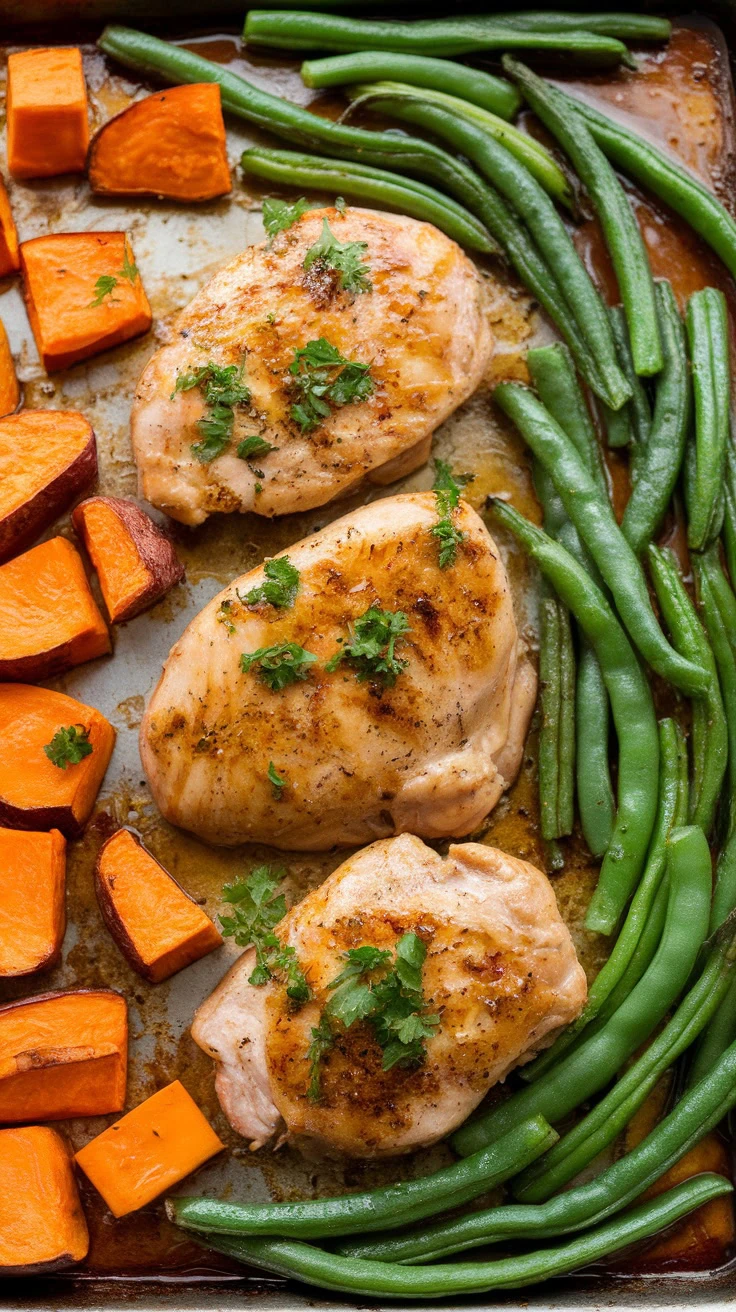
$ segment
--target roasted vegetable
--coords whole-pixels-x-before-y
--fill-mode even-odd
[[[11,275],[19,269],[19,249],[17,233],[8,195],[4,182],[0,176],[0,277]]]
[[[53,47],[29,49],[8,56],[7,106],[7,150],[9,171],[16,177],[29,178],[84,171],[89,137],[86,91],[81,52],[78,48]]]
[[[8,415],[17,408],[20,398],[20,392],[13,359],[4,324],[0,321],[0,417]],[[3,476],[0,480],[0,487],[4,492],[5,480]],[[0,461],[2,456],[0,452]]]
[[[89,1245],[88,1231],[78,1192],[71,1159],[65,1142],[57,1132],[47,1127],[28,1126],[0,1130],[0,1277],[51,1274],[81,1261],[86,1257]]]
[[[184,568],[178,559],[171,543],[147,515],[132,502],[117,498],[99,496],[86,500],[74,510],[72,518],[73,526],[83,541],[98,575],[104,600],[112,623],[119,623],[131,619],[156,604],[170,589],[184,578]]]
[[[27,549],[97,476],[97,455],[95,435],[88,421],[76,411],[24,410],[17,414],[0,419],[0,563]],[[2,387],[1,338],[0,334],[0,391]]]
[[[0,679],[39,681],[111,651],[108,630],[93,598],[79,554],[66,539],[58,537],[43,543],[0,567]]]
[[[66,841],[57,829],[47,833],[0,828],[0,977],[22,976],[47,968],[55,963],[60,952],[65,930],[65,899]]]

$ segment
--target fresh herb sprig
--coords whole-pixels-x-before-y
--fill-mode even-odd
[[[395,953],[369,945],[347,951],[342,958],[348,963],[328,986],[332,995],[324,1007],[317,1027],[313,1027],[307,1057],[309,1064],[308,1096],[313,1102],[320,1099],[320,1064],[333,1045],[340,1028],[344,1030],[361,1021],[369,1025],[382,1051],[382,1069],[387,1071],[398,1065],[408,1067],[420,1064],[426,1057],[426,1042],[435,1035],[440,1023],[440,1015],[428,1013],[422,985],[422,970],[427,951],[426,944],[415,934],[410,932],[402,936],[396,944]]]
[[[81,725],[73,725],[65,727],[60,727],[53,736],[50,742],[44,746],[44,753],[54,766],[64,770],[70,765],[74,765],[79,763],[93,752],[93,747],[90,741],[87,728]]]
[[[285,983],[287,996],[294,1002],[303,1003],[309,1000],[311,992],[294,947],[283,945],[273,930],[286,914],[286,902],[283,894],[275,895],[276,889],[285,876],[285,870],[264,865],[255,869],[246,880],[223,888],[223,899],[232,906],[233,915],[219,917],[224,937],[233,937],[238,945],[244,948],[253,945],[256,953],[256,965],[249,978],[249,983],[256,986],[264,985],[274,978]]]
[[[369,276],[369,266],[363,262],[363,256],[368,247],[365,241],[340,242],[331,230],[325,217],[320,237],[307,251],[303,263],[303,267],[306,273],[316,264],[326,269],[333,269],[339,276],[338,280],[340,289],[358,295],[370,292],[373,288]]]
[[[358,681],[375,680],[381,682],[385,688],[394,686],[398,677],[408,664],[407,660],[396,655],[396,647],[411,630],[406,614],[401,611],[384,610],[377,607],[371,607],[350,626],[350,639],[330,658],[325,667],[328,673],[334,672],[342,662],[347,662],[355,671]]]
[[[308,677],[310,668],[317,660],[316,656],[296,643],[283,641],[267,647],[262,647],[251,653],[243,653],[240,658],[240,668],[243,673],[248,673],[256,665],[258,678],[272,691],[280,691],[289,686]]]
[[[453,511],[458,507],[462,490],[473,479],[473,475],[454,475],[449,464],[441,459],[434,460],[435,478],[433,488],[436,498],[438,522],[431,530],[432,535],[439,540],[439,567],[444,569],[455,563],[458,547],[466,535],[453,522]]]
[[[273,761],[270,761],[268,766],[267,775],[268,780],[271,784],[274,796],[276,800],[281,800],[284,791],[288,786],[288,780],[279,774]]]
[[[374,392],[374,384],[370,374],[370,366],[346,358],[324,337],[307,342],[306,346],[295,350],[293,363],[289,366],[290,385],[297,398],[290,407],[290,414],[303,433],[309,433],[319,426],[330,416],[332,407],[340,407],[366,400]]]
[[[237,456],[246,461],[250,461],[260,456],[264,456],[279,449],[259,435],[250,435],[239,442],[237,448]],[[256,472],[263,476],[259,471]]]
[[[103,303],[108,296],[112,297],[112,293],[119,284],[120,278],[133,285],[139,277],[139,272],[134,262],[129,257],[127,243],[124,248],[123,265],[116,275],[100,275],[95,284],[95,297],[88,308],[95,308]]]
[[[265,561],[264,568],[265,582],[250,590],[241,600],[250,607],[266,602],[277,608],[284,609],[289,608],[293,605],[300,586],[300,571],[290,562],[288,555]]]
[[[198,388],[202,391],[208,413],[196,423],[203,439],[190,447],[199,463],[208,464],[224,453],[232,438],[235,407],[248,404],[251,396],[249,388],[242,382],[244,364],[221,367],[211,361],[200,368],[181,375],[177,379],[171,399],[178,393]]]
[[[312,206],[305,198],[302,197],[293,202],[289,202],[276,198],[265,198],[262,207],[262,219],[265,230],[269,238],[273,239],[279,232],[287,230],[295,224]]]

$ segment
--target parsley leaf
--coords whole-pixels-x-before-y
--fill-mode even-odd
[[[341,406],[365,400],[374,392],[374,385],[369,372],[371,366],[348,360],[324,337],[308,342],[306,346],[295,350],[294,359],[289,368],[291,386],[297,397],[290,409],[291,417],[297,422],[303,433],[309,433],[331,415],[331,405]],[[336,375],[335,369],[341,369]]]
[[[282,794],[282,790],[288,786],[288,781],[279,775],[273,762],[271,760],[268,767],[267,777],[272,786],[275,798],[280,801]]]
[[[221,367],[210,361],[199,369],[178,376],[171,399],[179,392],[200,388],[209,413],[198,421],[197,426],[203,436],[202,440],[192,445],[191,449],[199,463],[209,463],[222,454],[231,440],[234,422],[234,408],[250,402],[250,390],[242,382],[244,364]]]
[[[345,215],[347,209],[347,205],[344,197],[338,196],[335,200],[335,208],[341,215]]]
[[[300,575],[287,556],[266,560],[264,566],[265,582],[247,593],[244,599],[246,605],[253,606],[266,602],[278,608],[285,609],[292,606],[300,588]]]
[[[62,727],[57,730],[52,739],[43,749],[46,756],[54,765],[63,770],[69,765],[76,765],[93,752],[93,747],[89,740],[88,731],[83,725]]]
[[[445,569],[456,561],[458,545],[463,541],[465,535],[453,522],[452,513],[458,506],[463,487],[473,480],[473,475],[453,475],[450,465],[441,459],[434,460],[435,478],[433,489],[436,495],[438,522],[431,530],[432,535],[439,540],[439,567]]]
[[[135,283],[139,276],[138,268],[129,256],[127,242],[126,243],[124,249],[123,264],[121,270],[118,271],[118,277],[125,279],[132,285]]]
[[[368,276],[369,266],[361,261],[367,248],[367,243],[362,241],[341,243],[332,232],[325,217],[319,239],[307,250],[302,267],[307,272],[317,263],[325,268],[335,270],[339,275],[339,288],[357,295],[372,291],[372,284]]]
[[[218,622],[225,626],[229,636],[232,636],[236,631],[232,616],[233,604],[230,599],[225,599],[220,605],[216,617]]]
[[[240,441],[237,447],[237,456],[244,460],[250,460],[258,456],[266,455],[279,449],[258,435],[251,435]]]
[[[307,1050],[307,1057],[310,1067],[310,1075],[307,1092],[308,1099],[313,1102],[318,1102],[320,1097],[320,1071],[322,1059],[333,1046],[334,1038],[332,1027],[326,1019],[322,1017],[317,1027],[311,1027],[311,1041]]]
[[[95,298],[89,303],[88,308],[95,308],[103,304],[106,297],[112,297],[112,293],[118,285],[118,279],[113,275],[101,275],[96,281],[94,289],[95,294]]]
[[[248,673],[254,665],[258,665],[257,677],[273,691],[280,691],[298,681],[305,680],[309,674],[309,668],[318,658],[295,642],[280,642],[268,647],[262,647],[251,653],[243,653],[240,658],[241,672]]]
[[[236,943],[242,947],[255,946],[256,965],[249,978],[250,985],[261,986],[276,978],[285,983],[288,997],[297,1002],[306,1002],[312,995],[293,947],[283,945],[273,930],[286,914],[286,904],[284,895],[275,896],[275,891],[285,874],[283,868],[275,869],[265,865],[255,869],[247,880],[223,888],[223,899],[231,905],[234,915],[219,917],[224,937],[234,937]]]
[[[265,198],[262,207],[262,218],[265,230],[269,238],[273,239],[279,232],[287,230],[303,216],[311,207],[310,203],[303,197],[293,202],[289,202],[275,198]]]
[[[334,672],[344,660],[355,669],[358,680],[379,679],[385,687],[392,687],[409,661],[395,655],[396,644],[411,630],[406,614],[400,610],[395,612],[372,607],[350,626],[350,640],[330,658],[325,667],[328,672]]]

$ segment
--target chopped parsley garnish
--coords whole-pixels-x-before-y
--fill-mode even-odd
[[[266,561],[264,565],[265,582],[247,593],[244,599],[245,605],[254,606],[265,602],[283,610],[292,606],[299,590],[300,582],[300,574],[286,555]]]
[[[371,607],[349,627],[350,639],[330,658],[325,667],[328,673],[334,672],[343,661],[353,666],[359,681],[378,679],[387,687],[392,687],[408,662],[396,655],[396,646],[411,629],[406,614],[401,611],[394,612]]]
[[[265,198],[262,207],[262,220],[267,234],[272,240],[279,232],[287,230],[295,223],[312,207],[308,201],[302,197],[293,202],[289,202],[275,198]]]
[[[285,875],[285,871],[265,865],[256,868],[246,880],[223,888],[223,899],[232,906],[233,916],[219,916],[224,937],[232,937],[240,947],[254,946],[256,954],[256,965],[249,978],[249,984],[263,986],[273,978],[285,982],[287,996],[295,1002],[303,1003],[309,1000],[311,992],[293,947],[283,945],[273,930],[286,914],[286,902],[283,894],[276,896],[274,892]]]
[[[217,621],[225,626],[228,633],[231,637],[237,631],[233,621],[232,613],[233,609],[233,604],[230,599],[226,599],[221,603],[217,613]]]
[[[178,393],[197,388],[202,390],[208,414],[198,421],[197,426],[202,435],[202,440],[192,445],[191,449],[199,463],[209,463],[222,454],[230,443],[234,422],[234,407],[247,404],[250,400],[250,390],[242,382],[243,364],[221,367],[210,361],[200,368],[178,376],[171,400]]]
[[[438,522],[431,530],[432,535],[439,540],[439,567],[444,570],[455,562],[459,545],[465,535],[453,522],[452,513],[458,506],[463,487],[473,479],[473,475],[453,475],[450,465],[441,459],[434,460],[435,478],[433,489],[436,495]]]
[[[347,205],[344,197],[338,196],[335,200],[335,208],[341,215],[345,215],[347,209]]]
[[[76,765],[93,752],[93,747],[89,740],[88,731],[85,726],[77,725],[61,727],[57,730],[52,739],[43,749],[46,756],[54,765],[63,770],[69,765]]]
[[[328,986],[332,994],[323,1009],[319,1025],[311,1030],[311,1041],[307,1054],[310,1067],[308,1097],[316,1102],[320,1095],[320,1064],[334,1043],[338,1027],[346,1030],[361,1020],[369,1025],[382,1051],[382,1069],[389,1070],[396,1065],[413,1066],[422,1062],[426,1055],[426,1041],[434,1036],[440,1023],[440,1015],[428,1014],[422,986],[422,970],[427,951],[425,943],[412,932],[402,935],[396,945],[395,954],[368,944],[342,954],[347,965]]]
[[[291,386],[297,397],[290,409],[290,414],[304,433],[311,432],[330,416],[332,406],[339,407],[365,400],[373,393],[374,385],[369,372],[371,366],[348,360],[324,337],[310,341],[305,347],[295,350],[294,359],[289,368]]]
[[[88,308],[94,308],[102,304],[107,296],[111,297],[114,290],[118,285],[121,278],[133,285],[139,276],[138,268],[129,257],[127,243],[124,248],[123,265],[116,275],[100,275],[95,284],[95,299],[90,303]]]
[[[262,647],[251,653],[243,653],[240,658],[241,672],[248,673],[254,665],[258,666],[257,674],[261,681],[273,691],[280,691],[298,681],[305,680],[309,674],[309,667],[317,661],[317,657],[296,643],[290,642],[280,642],[267,647]]]
[[[248,461],[256,457],[266,455],[278,449],[273,445],[258,435],[250,435],[239,442],[237,448],[237,456],[242,459]]]
[[[127,244],[126,242],[124,249],[123,264],[121,269],[118,273],[118,276],[126,280],[132,285],[135,283],[139,275],[138,269],[134,262],[129,257]]]
[[[281,800],[282,792],[288,785],[288,780],[279,775],[273,762],[270,760],[267,772],[267,777],[272,786],[274,794],[277,800]]]
[[[367,249],[367,243],[362,241],[341,243],[332,232],[325,217],[320,238],[307,250],[302,267],[307,273],[316,263],[327,269],[334,269],[339,275],[339,288],[357,295],[372,291],[372,284],[368,276],[369,268],[363,261],[364,254]]]

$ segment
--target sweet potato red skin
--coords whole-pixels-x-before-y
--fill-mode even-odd
[[[174,586],[184,580],[186,570],[178,558],[172,544],[145,512],[132,502],[125,499],[101,496],[88,499],[75,508],[72,517],[73,527],[84,543],[94,565],[98,568],[93,541],[85,526],[85,509],[94,503],[102,503],[115,513],[130,536],[142,563],[150,574],[150,583],[121,610],[114,610],[110,605],[103,586],[103,593],[112,623],[121,623],[132,619],[151,608]]]
[[[61,474],[28,501],[0,521],[0,564],[29,548],[56,519],[76,498],[96,481],[98,474],[96,435],[90,425],[89,441],[84,449]]]

